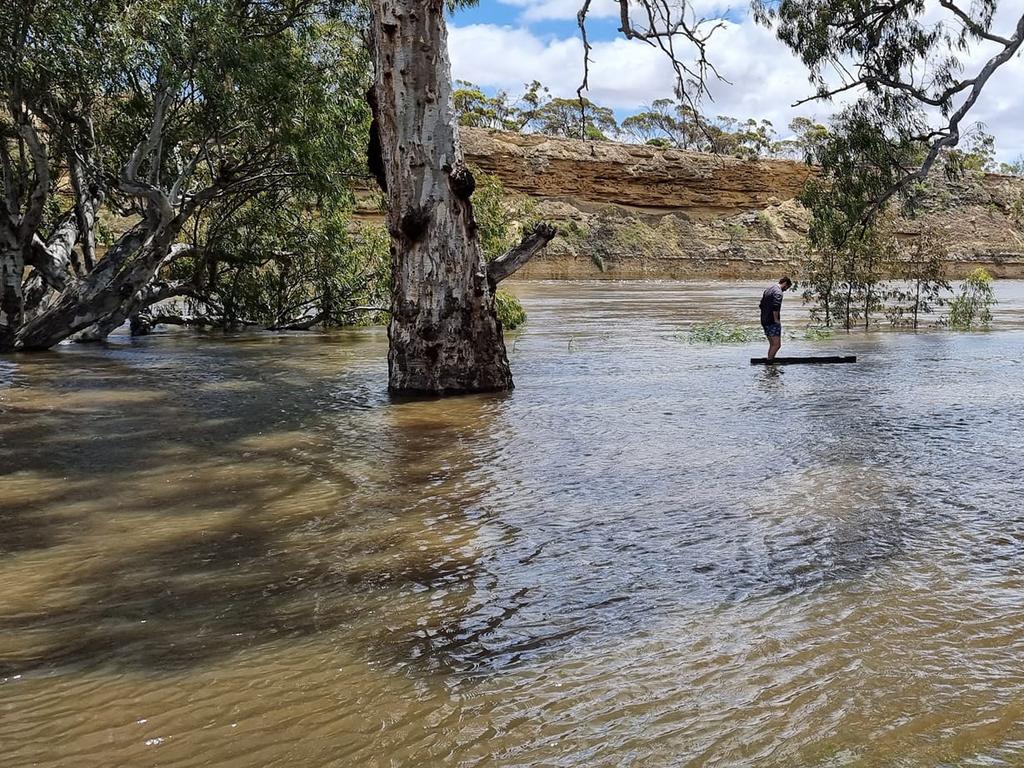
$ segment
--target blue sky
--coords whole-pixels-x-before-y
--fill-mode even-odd
[[[472,81],[491,93],[501,88],[517,96],[525,83],[537,78],[557,96],[572,97],[581,80],[582,51],[575,19],[581,0],[482,0],[477,7],[456,11],[449,19],[449,40],[454,78]],[[839,105],[814,103],[796,109],[791,104],[812,93],[804,67],[768,30],[756,24],[750,16],[748,3],[734,0],[688,0],[699,17],[725,22],[714,34],[708,46],[709,57],[726,80],[711,82],[712,99],[703,104],[705,114],[771,120],[781,137],[787,137],[789,120],[798,115],[825,121]],[[620,119],[657,99],[672,96],[673,75],[663,54],[642,43],[625,40],[618,31],[617,4],[611,0],[594,0],[588,29],[593,46],[590,98],[614,109]],[[971,115],[996,136],[1000,159],[1011,160],[1024,152],[1024,114],[1019,105],[1017,84],[1024,78],[1024,59],[1018,57],[995,75]],[[1004,0],[994,29],[1012,13],[1017,0]]]

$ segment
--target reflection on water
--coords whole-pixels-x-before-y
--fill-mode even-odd
[[[860,355],[859,365],[764,369],[745,364],[762,346],[699,348],[676,338],[690,321],[751,316],[760,287],[687,284],[519,284],[531,321],[511,347],[519,387],[513,394],[395,403],[385,395],[384,331],[204,339],[176,334],[0,361],[0,765],[40,766],[757,765],[1016,765],[1024,758],[1024,523],[1017,494],[1024,481],[1018,421],[1023,403],[1024,284],[1000,282],[996,333],[845,334],[826,342],[786,341],[788,353],[833,349]]]

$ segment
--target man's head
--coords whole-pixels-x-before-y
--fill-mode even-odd
[[[792,285],[792,280],[788,276],[784,276],[779,279],[778,283],[782,290],[785,291],[789,289]]]

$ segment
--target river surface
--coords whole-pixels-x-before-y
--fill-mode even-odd
[[[1024,765],[1024,283],[1001,281],[994,331],[976,334],[871,332],[818,341],[786,340],[784,353],[857,353],[858,364],[765,370],[747,364],[765,345],[695,346],[680,338],[690,323],[716,318],[755,321],[761,285],[673,283],[519,283],[530,322],[508,341],[518,388],[511,394],[396,403],[386,395],[385,332],[376,328],[324,335],[199,336],[176,333],[0,360],[0,763],[4,768],[450,766],[983,766]],[[802,315],[790,296],[783,317],[795,332]]]

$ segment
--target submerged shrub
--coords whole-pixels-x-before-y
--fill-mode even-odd
[[[957,295],[949,304],[950,310],[948,321],[949,327],[955,330],[968,331],[977,328],[988,328],[992,318],[991,307],[997,303],[994,294],[993,279],[985,269],[977,268],[964,281]]]
[[[503,327],[507,330],[514,329],[526,322],[527,316],[525,310],[517,298],[513,295],[503,290],[498,290],[495,294],[495,306],[498,317]]]
[[[690,343],[701,344],[735,344],[746,343],[756,340],[759,334],[756,330],[748,327],[731,325],[723,321],[713,321],[709,323],[699,324],[693,327],[687,335],[687,339]]]
[[[807,327],[804,332],[803,337],[805,340],[816,341],[830,339],[833,335],[832,329],[825,327]]]

